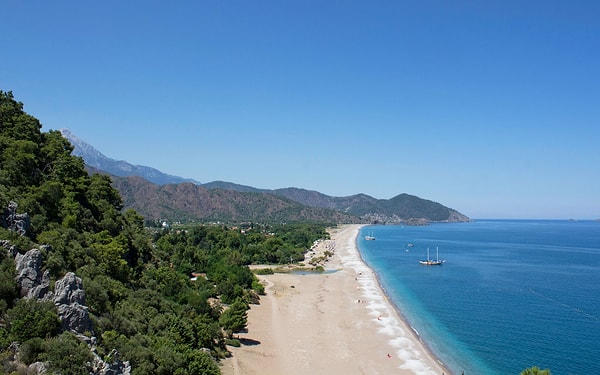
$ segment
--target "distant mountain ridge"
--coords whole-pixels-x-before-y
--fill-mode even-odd
[[[316,207],[310,207],[273,194],[219,189],[211,189],[189,183],[161,185],[154,184],[138,176],[120,177],[113,176],[113,185],[122,195],[125,206],[133,208],[148,219],[188,222],[192,221],[251,222],[298,222],[307,221],[333,223],[358,223],[362,221],[357,217],[334,210]]]
[[[112,159],[106,156],[89,144],[75,136],[69,129],[60,129],[61,134],[74,146],[73,154],[82,157],[87,165],[106,172],[112,175],[123,177],[135,175],[140,176],[151,182],[161,185],[175,183],[191,182],[197,184],[201,183],[192,179],[175,176],[164,173],[152,167],[137,165],[133,165],[125,161]]]
[[[470,221],[469,217],[439,203],[404,193],[389,199],[377,199],[364,194],[360,194],[344,197],[332,197],[313,191],[295,188],[275,189],[273,193],[310,206],[333,209],[352,215],[360,217],[371,222],[400,222],[412,219],[424,219],[437,222],[461,222]]]
[[[91,146],[78,138],[65,128],[60,131],[74,146],[74,154],[83,158],[86,164],[94,169],[113,175],[113,184],[121,193],[125,206],[134,208],[146,217],[154,219],[166,218],[178,220],[195,221],[217,220],[224,221],[297,221],[305,220],[335,222],[396,223],[422,224],[430,221],[439,222],[460,222],[471,221],[468,217],[439,203],[407,194],[400,194],[390,199],[377,199],[365,194],[360,194],[344,197],[333,197],[314,191],[292,187],[270,190],[222,181],[215,181],[203,184],[196,181],[166,174],[150,167],[134,166],[126,162],[108,158]]]

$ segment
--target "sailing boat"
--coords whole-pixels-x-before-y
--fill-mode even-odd
[[[430,259],[429,254],[429,248],[427,248],[427,259],[425,260],[420,260],[419,263],[423,265],[441,265],[446,261],[444,260],[439,260],[439,251],[437,247],[436,248],[436,260]]]
[[[370,234],[365,236],[365,240],[375,240],[375,236],[374,238],[372,231]]]

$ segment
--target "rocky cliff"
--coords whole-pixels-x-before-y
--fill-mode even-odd
[[[130,375],[131,367],[128,362],[121,361],[116,350],[109,356],[110,362],[102,359],[97,353],[94,345],[96,341],[92,322],[85,301],[85,293],[81,279],[71,271],[55,282],[54,291],[50,290],[50,276],[48,271],[42,269],[42,260],[44,252],[52,251],[50,247],[44,245],[38,249],[32,249],[21,255],[15,246],[6,240],[0,240],[0,248],[9,253],[15,259],[16,277],[17,285],[21,298],[34,299],[40,301],[53,301],[56,307],[58,316],[62,325],[61,330],[72,332],[81,340],[87,343],[94,358],[91,375]],[[26,374],[46,374],[48,364],[36,362],[27,367]],[[19,355],[19,342],[12,345],[14,351],[13,361],[18,361]]]

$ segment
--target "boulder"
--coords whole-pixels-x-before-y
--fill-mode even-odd
[[[17,275],[16,278],[20,292],[21,297],[29,297],[29,292],[37,286],[41,285],[43,275],[41,270],[42,264],[42,252],[38,249],[31,249],[23,255],[17,252],[15,256],[16,270]]]
[[[61,320],[63,330],[67,330],[75,333],[84,334],[89,334],[93,332],[93,328],[88,309],[85,305],[85,295],[81,279],[72,272],[69,272],[61,279],[55,283],[54,302],[57,307],[59,319]]]
[[[81,278],[77,277],[74,272],[68,272],[64,277],[55,283],[55,292],[54,303],[58,305],[63,304],[68,304],[77,303],[85,306],[85,295]]]
[[[35,286],[31,289],[30,289],[28,293],[27,298],[32,298],[40,300],[45,299],[51,298],[52,294],[49,289],[50,289],[50,274],[48,270],[43,273],[40,284]]]

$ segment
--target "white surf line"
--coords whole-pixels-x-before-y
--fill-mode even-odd
[[[358,234],[349,237],[348,242],[340,245],[344,246],[344,251],[339,254],[344,266],[353,270],[357,274],[356,278],[363,295],[363,299],[367,301],[367,308],[379,327],[378,333],[390,337],[388,343],[394,348],[396,356],[403,362],[398,368],[412,371],[415,375],[438,375],[435,371],[427,365],[427,355],[415,343],[411,333],[405,331],[399,317],[379,285],[375,274],[361,259],[355,242]]]

